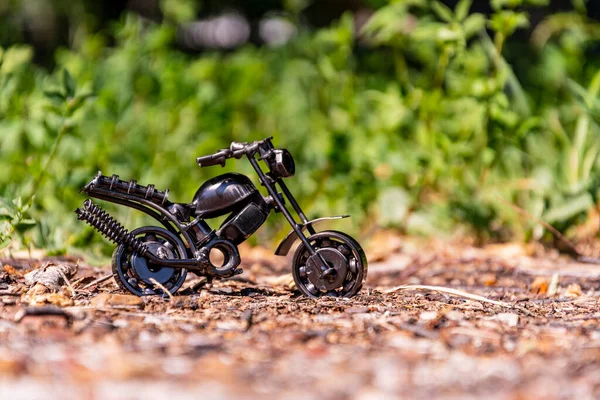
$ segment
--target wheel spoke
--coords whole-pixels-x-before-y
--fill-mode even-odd
[[[353,275],[359,274],[358,273],[358,262],[356,258],[352,257],[349,261],[349,268]]]
[[[305,276],[306,278],[306,266],[304,265],[299,268],[299,276],[304,278]]]
[[[340,251],[343,255],[347,257],[351,254],[351,250],[346,246],[342,244],[337,247],[338,251]]]
[[[343,292],[344,294],[349,292],[354,287],[355,283],[354,279],[353,281],[348,282],[343,288]]]
[[[311,283],[308,283],[305,287],[310,293],[316,296],[321,292]]]
[[[157,293],[152,289],[148,287],[144,289],[143,290],[144,294],[147,295],[152,295]]]

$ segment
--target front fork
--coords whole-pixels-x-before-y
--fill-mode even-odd
[[[319,265],[324,274],[327,274],[330,268],[327,264],[314,248],[303,232],[302,225],[299,225],[286,207],[284,203],[279,197],[274,185],[278,183],[286,197],[308,230],[311,235],[315,233],[314,228],[307,222],[309,222],[296,200],[285,184],[281,179],[275,181],[263,172],[254,156],[248,155],[248,159],[258,175],[261,183],[265,187],[272,198],[291,226],[294,232],[306,247],[310,254],[310,258]]]
[[[307,227],[308,232],[312,235],[316,233],[312,225],[308,224],[309,221],[305,215],[297,202],[289,190],[286,184],[281,180],[279,180],[278,183],[282,190],[284,194],[302,221]]]

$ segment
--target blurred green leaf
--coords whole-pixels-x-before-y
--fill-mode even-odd
[[[198,11],[199,2],[192,0],[160,0],[160,6],[163,13],[167,20],[177,23],[192,21],[195,17]]]
[[[439,1],[435,0],[433,0],[430,4],[431,8],[440,19],[446,22],[453,22],[454,20],[454,15],[451,9]]]
[[[30,46],[18,45],[9,48],[5,50],[2,55],[2,62],[0,66],[0,73],[5,74],[16,72],[19,69],[30,62],[33,56],[33,52]]]
[[[73,78],[67,69],[63,69],[63,88],[64,92],[68,98],[72,98],[75,94],[76,86],[75,82]]]
[[[462,23],[466,39],[471,37],[480,31],[485,28],[486,20],[482,14],[476,13],[468,16]]]
[[[82,95],[78,95],[74,98],[70,100],[67,106],[67,112],[71,115],[74,113],[84,105],[87,100],[94,97],[94,94],[90,93],[87,93]]]
[[[456,19],[459,21],[463,21],[467,17],[472,4],[472,0],[460,0],[457,4],[455,11]]]
[[[510,36],[516,30],[520,28],[524,28],[529,26],[528,14],[524,12],[506,11],[498,11],[491,16],[490,23],[490,28],[496,31],[496,32],[500,32],[506,36]]]
[[[66,97],[62,92],[56,91],[44,91],[44,95],[53,101],[62,102],[66,99]]]
[[[549,209],[542,217],[544,221],[552,224],[557,222],[564,221],[588,210],[594,206],[593,199],[589,193],[584,193],[579,196],[569,199],[563,203]]]

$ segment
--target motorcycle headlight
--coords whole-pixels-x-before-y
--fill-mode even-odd
[[[294,175],[295,171],[295,163],[293,158],[290,152],[286,149],[275,149],[269,161],[270,168],[272,172],[276,173],[279,177],[286,178]]]

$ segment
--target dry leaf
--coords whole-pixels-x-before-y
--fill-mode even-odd
[[[34,295],[27,294],[22,297],[22,301],[32,306],[39,305],[50,304],[55,305],[61,307],[66,307],[74,305],[74,301],[71,297],[67,296],[62,292],[57,293],[52,293],[32,294]]]
[[[3,269],[9,276],[18,277],[20,277],[24,275],[24,271],[20,271],[18,270],[14,267],[10,265],[4,265]]]
[[[581,296],[582,292],[581,286],[577,283],[573,283],[573,284],[568,285],[567,290],[566,288],[565,296],[570,297],[577,297]]]
[[[77,265],[47,263],[47,264],[24,275],[25,281],[28,285],[32,285],[39,283],[47,287],[56,291],[60,290],[61,287],[66,284],[64,277],[69,279],[76,275],[78,269]]]
[[[51,292],[49,288],[40,283],[36,283],[35,285],[30,288],[27,292],[27,295],[37,295],[46,293]]]
[[[508,243],[504,244],[493,244],[485,246],[485,251],[488,255],[497,257],[508,258],[518,257],[527,255],[526,249],[523,244],[519,243]]]
[[[24,360],[15,359],[9,358],[0,358],[0,374],[4,375],[4,376],[8,375],[12,375],[16,376],[26,371],[26,364]]]
[[[483,275],[482,276],[482,280],[485,286],[492,286],[496,284],[497,282],[497,278],[496,274],[485,274]]]
[[[530,290],[535,293],[540,294],[546,294],[548,291],[548,282],[546,278],[544,277],[536,277],[532,283],[530,287]]]

